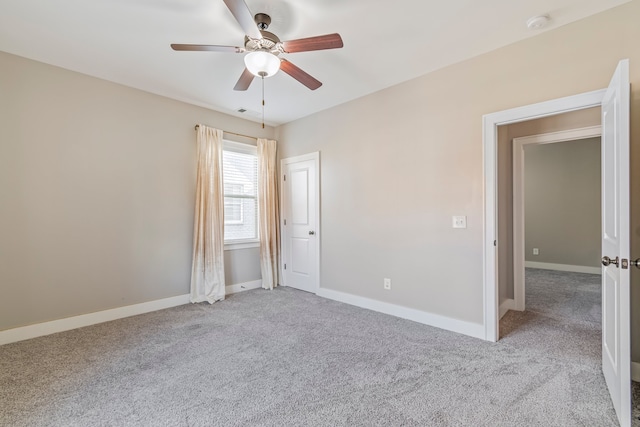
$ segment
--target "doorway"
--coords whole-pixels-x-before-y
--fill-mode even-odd
[[[500,243],[507,247],[512,244],[510,252],[502,251],[499,255],[501,264],[507,264],[499,271],[499,277],[501,316],[508,309],[525,310],[525,267],[600,274],[600,251],[601,221],[600,210],[601,179],[600,108],[592,108],[508,126],[498,131],[507,134],[508,147],[501,147],[500,151],[512,150],[511,165],[500,169],[506,172],[511,171],[512,175],[503,178],[512,181],[512,197],[509,201],[502,192],[498,195],[499,201],[502,197],[506,206],[499,209],[499,220],[506,223],[503,228],[510,227],[504,233]],[[563,128],[563,130],[541,133],[529,136],[518,136],[536,131]],[[577,124],[590,126],[567,130]]]
[[[520,327],[528,333],[553,334],[559,327],[567,339],[579,339],[585,349],[583,357],[599,358],[601,335],[600,255],[601,223],[601,125],[534,135],[502,139],[509,147],[501,147],[502,152],[512,148],[512,163],[499,168],[506,173],[512,170],[512,217],[506,217],[504,207],[499,214],[499,221],[507,222],[512,218],[513,233],[504,233],[503,240],[512,239],[513,276],[504,275],[504,268],[499,278],[501,320],[508,310],[527,311],[526,315],[504,319],[504,323],[512,323],[503,330],[513,331]],[[595,108],[507,126],[498,131],[510,135],[520,135],[536,130],[570,126],[575,123],[586,124],[600,123],[600,109]],[[507,259],[501,259],[498,264],[507,265]],[[498,199],[505,199],[506,194],[498,193]]]
[[[594,332],[593,352],[599,356],[601,337],[601,296],[600,292],[601,272],[600,262],[601,220],[601,145],[598,127],[514,139],[514,274],[513,279],[514,309],[522,311],[526,309],[553,320],[570,332],[570,326],[579,325]],[[564,141],[563,137],[580,134],[583,138]]]

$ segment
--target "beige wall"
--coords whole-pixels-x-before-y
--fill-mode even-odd
[[[514,288],[513,284],[514,272],[513,245],[513,147],[512,143],[514,138],[550,133],[600,125],[601,108],[595,107],[551,116],[498,127],[498,157],[497,161],[498,169],[498,257],[499,302],[514,298]]]
[[[600,267],[601,247],[601,172],[600,137],[550,144],[525,146],[524,178],[525,196],[525,257],[527,261],[595,267]],[[539,248],[539,255],[533,255],[533,248]]]
[[[631,58],[632,104],[632,191],[637,194],[640,175],[640,122],[637,118],[640,110],[640,26],[636,23],[640,12],[640,0],[625,5],[429,74],[424,76],[282,126],[278,130],[282,158],[314,151],[321,151],[321,286],[471,322],[481,323],[483,312],[483,224],[482,115],[493,112],[606,87],[619,59]],[[635,196],[632,214],[633,246],[640,255],[640,207]],[[451,215],[468,215],[468,229],[451,229]],[[382,277],[390,277],[394,283],[392,292],[382,290]]]
[[[273,138],[274,128],[262,129],[258,124],[0,52],[0,330],[189,293],[195,180],[195,123],[204,123],[230,131]],[[231,284],[260,278],[257,249],[227,252],[227,279]]]

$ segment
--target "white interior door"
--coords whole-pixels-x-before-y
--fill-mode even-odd
[[[319,205],[319,157],[317,152],[311,154],[282,160],[281,166],[282,210],[282,236],[283,248],[282,267],[284,284],[301,290],[316,293],[319,287],[318,275],[319,265],[319,231],[318,227]]]
[[[629,163],[629,67],[628,60],[622,60],[618,65],[602,103],[602,250],[603,262],[602,285],[602,366],[605,379],[621,426],[626,427],[631,425],[630,333],[630,272],[628,263],[630,246]]]

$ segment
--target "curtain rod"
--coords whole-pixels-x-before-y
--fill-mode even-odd
[[[232,132],[226,131],[223,130],[224,133],[238,136],[252,139],[256,140],[259,138],[255,137],[246,135]],[[195,130],[197,130],[198,129],[200,125],[196,124],[195,126]]]

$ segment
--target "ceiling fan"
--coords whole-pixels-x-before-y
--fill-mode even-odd
[[[271,22],[270,16],[261,12],[253,16],[244,0],[223,0],[246,34],[243,47],[233,46],[186,44],[170,44],[175,51],[205,51],[235,53],[247,53],[244,58],[246,68],[235,85],[234,90],[241,91],[247,90],[255,77],[269,77],[275,74],[280,69],[307,87],[312,90],[318,89],[322,83],[286,59],[277,57],[283,53],[292,53],[339,48],[343,48],[343,41],[338,33],[281,42],[275,34],[266,31]]]

